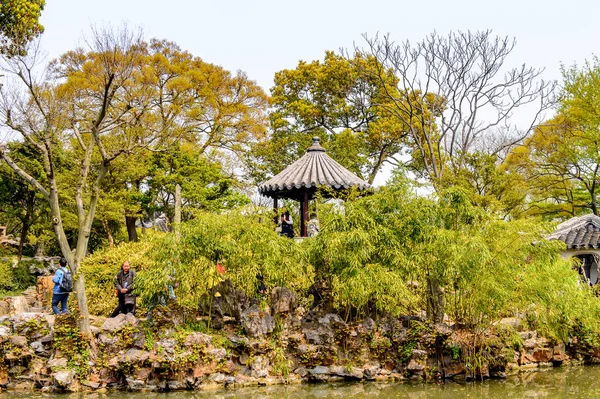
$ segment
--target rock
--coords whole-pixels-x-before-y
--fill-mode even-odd
[[[330,366],[330,374],[335,375],[349,379],[356,379],[360,380],[364,378],[363,369],[358,367],[334,366]]]
[[[271,293],[271,307],[273,314],[288,313],[295,308],[296,302],[296,298],[293,292],[287,288],[281,287],[274,287]]]
[[[451,328],[445,323],[439,323],[435,325],[435,330],[438,336],[441,336],[446,338],[451,336],[453,332]]]
[[[201,311],[205,314],[209,314],[209,313],[222,319],[225,316],[229,316],[234,318],[239,321],[243,312],[250,306],[250,300],[244,292],[235,288],[230,280],[225,280],[213,288],[210,294],[203,297],[200,301],[199,306]],[[218,293],[218,296],[214,296]]]
[[[263,311],[261,311],[257,305],[254,305],[242,312],[241,317],[241,323],[248,335],[252,337],[259,338],[273,331],[274,327],[274,321],[271,316]]]
[[[533,359],[537,362],[542,362],[546,363],[550,361],[552,358],[552,349],[550,348],[536,348],[533,353]]]
[[[26,337],[22,336],[12,336],[9,338],[9,342],[13,345],[23,348],[28,346],[27,339]]]
[[[562,362],[568,359],[565,353],[565,345],[563,344],[558,344],[560,345],[555,345],[553,349],[552,361],[555,362]]]
[[[216,348],[208,351],[208,354],[217,362],[225,358],[227,354],[226,349],[222,348]]]
[[[346,323],[341,319],[339,315],[331,313],[324,315],[323,317],[318,319],[319,324],[326,326],[331,326],[334,328],[346,327]]]
[[[318,348],[316,345],[306,344],[300,344],[297,349],[298,354],[303,355],[311,354],[316,352]]]
[[[300,376],[301,377],[306,377],[309,373],[308,369],[307,369],[304,367],[300,367],[296,369],[295,368],[294,373]]]
[[[202,347],[206,346],[210,344],[212,340],[212,337],[206,334],[198,332],[194,332],[190,334],[186,337],[186,338],[183,345],[187,347],[196,346],[202,346]]]
[[[330,373],[330,371],[329,367],[323,366],[317,366],[311,369],[308,369],[308,373],[313,376],[318,375],[326,375]]]
[[[304,333],[306,341],[310,344],[315,345],[319,345],[323,344],[319,331],[315,330],[305,330]],[[332,340],[334,335],[330,333],[331,337],[330,340]]]
[[[163,338],[155,343],[155,345],[154,349],[156,350],[160,350],[162,349],[165,353],[173,355],[177,344],[176,340],[171,338]]]
[[[30,343],[31,350],[32,348],[36,354],[42,356],[47,355],[47,352],[44,346],[41,342],[37,341]]]
[[[236,349],[242,349],[247,347],[249,343],[249,342],[248,338],[239,336],[234,334],[230,334],[226,336],[230,342],[232,347]]]
[[[111,346],[115,345],[118,341],[118,337],[116,336],[112,336],[106,333],[100,333],[98,336],[98,342],[103,345],[106,346]]]
[[[421,372],[425,369],[425,365],[421,362],[418,361],[412,358],[406,368],[409,372],[413,373],[417,373]]]
[[[11,328],[8,327],[4,325],[0,325],[0,338],[4,339],[9,337],[10,335],[11,337],[12,332]]]
[[[379,373],[381,369],[380,365],[377,363],[373,364],[363,366],[363,370],[364,378],[365,378],[369,380],[374,380]]]
[[[68,362],[66,358],[55,358],[48,361],[47,366],[49,368],[54,371],[60,369],[65,369],[67,366]]]
[[[447,378],[452,378],[458,375],[460,375],[464,374],[466,370],[464,364],[461,362],[452,362],[448,364],[447,364],[444,369],[444,376]]]
[[[101,329],[108,332],[114,332],[120,330],[126,326],[129,325],[136,327],[139,323],[139,321],[133,314],[129,313],[127,314],[120,314],[113,318],[109,318],[102,324]]]
[[[25,334],[27,334],[33,329],[41,330],[44,329],[49,329],[49,324],[45,314],[44,313],[28,312],[22,312],[9,317],[9,321],[10,321],[12,325],[13,331]]]
[[[269,361],[266,357],[260,356],[256,356],[249,366],[251,372],[251,376],[255,378],[263,378],[268,376]]]
[[[0,300],[0,315],[9,315],[12,309],[11,304],[6,300]]]
[[[226,381],[227,377],[225,374],[221,373],[213,373],[209,378],[210,381],[217,383],[223,383]]]
[[[524,340],[523,345],[524,348],[530,350],[536,348],[538,345],[537,338],[529,338],[531,339]]]
[[[75,377],[77,373],[73,370],[62,370],[53,373],[52,376],[54,380],[57,385],[63,388],[67,388],[68,387],[72,384]]]
[[[167,383],[169,390],[173,390],[175,391],[180,390],[184,390],[188,388],[187,384],[185,380],[168,380]]]
[[[99,388],[100,387],[100,383],[99,382],[95,382],[88,380],[83,380],[81,383],[82,385],[90,388],[95,390]]]
[[[423,350],[415,349],[412,352],[412,358],[415,359],[423,359],[427,357],[427,351]]]
[[[362,324],[362,325],[369,333],[373,331],[375,329],[376,325],[375,321],[372,318],[368,317],[366,318],[365,318]]]
[[[142,364],[149,359],[150,353],[146,351],[138,349],[131,348],[124,353],[119,360],[119,363],[130,364],[130,365],[137,364]]]
[[[130,376],[126,377],[127,388],[132,391],[139,391],[146,390],[146,382],[142,380],[137,380]]]

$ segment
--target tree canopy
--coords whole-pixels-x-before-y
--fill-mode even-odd
[[[22,54],[28,42],[43,32],[45,28],[38,22],[45,5],[45,0],[11,0],[0,2],[0,53],[8,56]]]

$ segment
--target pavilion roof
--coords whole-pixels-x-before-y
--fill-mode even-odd
[[[550,239],[558,239],[566,243],[568,249],[596,249],[600,248],[600,217],[592,214],[572,218],[558,225],[556,230],[550,237]]]
[[[259,186],[258,190],[263,195],[271,197],[277,197],[298,198],[301,193],[308,192],[314,194],[319,187],[325,187],[337,190],[342,190],[356,187],[360,190],[364,190],[370,187],[369,184],[345,168],[326,154],[326,150],[321,146],[319,137],[313,137],[313,143],[302,157],[290,165],[278,174]]]

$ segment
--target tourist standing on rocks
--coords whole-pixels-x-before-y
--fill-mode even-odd
[[[72,276],[70,272],[67,268],[67,262],[65,258],[60,258],[59,263],[60,267],[56,271],[52,280],[54,284],[52,299],[52,310],[55,315],[67,313],[67,305],[69,294],[72,290]],[[59,311],[58,304],[61,303],[61,308]]]
[[[136,299],[134,289],[135,271],[131,270],[129,261],[124,261],[119,272],[117,274],[115,278],[115,285],[118,301],[118,306],[113,312],[110,317],[114,317],[121,313],[127,314],[128,313],[135,313],[135,309]]]

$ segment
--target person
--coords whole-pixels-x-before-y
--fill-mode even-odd
[[[113,312],[110,317],[114,317],[121,313],[135,313],[135,309],[136,299],[134,289],[135,271],[131,270],[129,261],[124,261],[119,272],[117,274],[115,278],[115,283],[114,283],[118,300],[118,306]]]
[[[51,303],[53,312],[55,315],[67,313],[67,305],[69,294],[69,292],[63,292],[61,289],[61,284],[66,273],[69,273],[67,267],[67,262],[65,258],[61,258],[59,261],[59,267],[56,271],[54,276],[52,280],[54,284],[53,290],[52,301]],[[61,309],[59,310],[58,306],[59,302],[61,305]]]
[[[257,294],[262,297],[267,296],[268,292],[267,288],[264,282],[264,278],[261,272],[260,272],[256,274],[257,286]]]
[[[313,237],[317,235],[320,230],[319,220],[317,219],[316,214],[312,213],[311,216],[310,220],[308,221],[307,228],[307,236],[309,237]]]
[[[280,222],[281,224],[281,235],[286,236],[290,238],[294,238],[293,227],[293,221],[289,211],[286,210],[285,212],[281,214]]]

